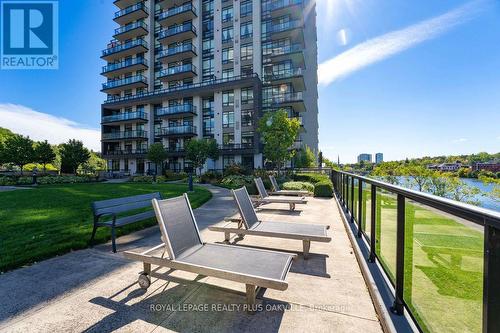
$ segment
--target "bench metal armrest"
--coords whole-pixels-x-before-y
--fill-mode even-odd
[[[106,216],[112,216],[112,225],[114,228],[116,221],[116,214],[111,212],[107,213],[104,213],[97,215],[94,216],[94,223],[98,223],[100,218]]]

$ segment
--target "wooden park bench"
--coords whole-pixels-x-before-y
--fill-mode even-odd
[[[152,208],[152,199],[162,200],[161,193],[157,192],[156,193],[146,194],[119,198],[93,202],[91,207],[93,212],[94,222],[93,230],[90,243],[92,245],[97,228],[102,226],[111,228],[112,246],[113,252],[116,252],[116,245],[115,240],[116,236],[115,232],[115,228],[123,226],[150,218],[155,216],[154,210]],[[126,213],[149,206],[152,209],[132,215],[126,215]],[[110,220],[103,221],[100,219],[106,217],[110,217]]]

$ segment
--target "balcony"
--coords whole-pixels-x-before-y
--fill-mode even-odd
[[[134,75],[136,76],[128,77],[123,79],[111,80],[107,82],[102,85],[102,92],[109,94],[115,94],[120,92],[126,89],[132,89],[142,87],[147,87],[147,78],[142,75]]]
[[[304,46],[299,43],[291,45],[283,46],[278,46],[266,49],[263,49],[264,63],[272,62],[273,63],[280,63],[286,61],[291,60],[293,67],[298,68],[296,67],[304,68],[305,64],[304,54],[303,52]]]
[[[147,17],[149,13],[148,9],[145,5],[143,1],[134,5],[128,7],[122,10],[116,12],[114,16],[114,21],[120,25],[124,25],[130,22],[137,21],[143,19]]]
[[[108,124],[112,123],[115,124],[131,122],[147,122],[148,120],[148,114],[144,112],[126,112],[128,113],[123,113],[112,115],[102,116],[101,123],[102,124]]]
[[[125,9],[136,4],[143,0],[116,0],[112,3],[115,5],[119,8],[121,9]]]
[[[143,21],[137,21],[115,29],[115,32],[114,37],[116,40],[123,41],[139,37],[147,34],[148,33],[148,29],[147,24]]]
[[[293,107],[295,112],[302,112],[306,111],[304,102],[302,92],[292,92],[290,93],[285,93],[276,95],[269,99],[263,101],[263,107],[268,108]]]
[[[165,127],[161,128],[155,132],[155,136],[159,137],[172,136],[196,136],[197,134],[197,130],[196,126],[173,126],[171,127]]]
[[[196,107],[191,104],[179,104],[181,105],[176,105],[157,109],[156,112],[156,116],[159,117],[178,116],[189,115],[193,115],[193,116],[197,114]]]
[[[121,131],[105,133],[102,133],[102,141],[116,141],[134,139],[148,139],[148,132],[143,130],[133,130],[129,131]]]
[[[109,78],[118,76],[126,73],[140,70],[144,70],[148,68],[148,63],[146,59],[141,57],[137,58],[138,57],[134,58],[115,63],[110,63],[102,68],[102,72],[101,74]]]
[[[184,44],[173,47],[169,47],[168,49],[164,50],[159,53],[158,58],[162,63],[167,64],[173,62],[179,61],[188,57],[193,57],[197,55],[196,48],[193,44],[189,43],[190,44]]]
[[[296,20],[294,20],[277,24],[272,25],[270,30],[266,35],[266,39],[276,40],[280,40],[284,38],[289,38],[295,43],[299,43],[304,46],[304,41],[303,22],[300,18]]]
[[[112,158],[116,157],[121,158],[125,158],[142,157],[146,155],[148,151],[147,147],[140,149],[113,150],[107,151],[102,154],[106,158]]]
[[[160,7],[163,11],[164,10],[174,7],[179,6],[185,3],[187,1],[185,0],[160,0],[156,2]]]
[[[170,26],[174,24],[179,24],[189,20],[191,20],[197,17],[196,11],[196,7],[193,6],[191,2],[189,2],[177,7],[174,7],[163,12],[159,14],[157,20],[162,26],[166,27]]]
[[[263,16],[266,17],[277,18],[288,15],[297,18],[302,16],[304,11],[303,4],[303,0],[276,0],[269,2],[263,6]]]
[[[163,81],[180,80],[193,77],[197,75],[197,70],[195,65],[189,64],[181,65],[165,69],[161,71],[158,78]]]
[[[294,90],[295,91],[303,91],[306,89],[303,74],[302,68],[291,68],[287,69],[271,72],[273,73],[265,73],[264,78],[265,83],[269,84],[278,85],[282,83],[286,83],[291,82]]]
[[[185,155],[186,152],[184,147],[166,147],[166,152],[169,157],[177,157]]]
[[[233,143],[229,144],[225,144],[219,145],[219,149],[221,154],[223,155],[234,154],[250,154],[254,152],[254,147],[255,147],[254,143]]]
[[[113,61],[113,60],[126,57],[131,56],[135,54],[145,52],[148,50],[148,44],[144,39],[140,38],[128,42],[124,42],[114,41],[108,44],[108,49],[103,50],[101,58],[109,62]]]
[[[167,45],[174,43],[183,41],[187,39],[191,39],[197,36],[196,29],[192,23],[188,22],[181,25],[178,25],[165,30],[160,31],[159,36],[158,34],[158,39],[162,44]]]

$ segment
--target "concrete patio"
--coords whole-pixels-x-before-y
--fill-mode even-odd
[[[145,292],[135,283],[143,264],[126,260],[120,252],[131,249],[145,249],[160,243],[160,233],[156,226],[118,239],[118,254],[111,253],[110,245],[106,244],[90,249],[78,251],[4,274],[0,276],[0,331],[16,332],[35,331],[103,332],[116,330],[128,332],[134,331],[216,332],[249,331],[276,332],[382,332],[381,327],[347,235],[334,199],[311,199],[307,205],[301,205],[296,212],[288,212],[288,205],[275,204],[263,206],[258,213],[263,220],[324,224],[330,224],[331,243],[312,243],[310,259],[304,261],[301,255],[294,261],[288,279],[289,286],[286,291],[264,290],[258,294],[258,303],[265,309],[253,315],[237,309],[245,304],[245,285],[183,272],[175,271],[165,275],[166,281],[153,279],[151,287]],[[229,191],[221,188],[209,187],[214,195],[213,199],[194,211],[205,242],[222,242],[223,234],[209,231],[207,227],[235,214],[236,208]],[[303,244],[299,241],[246,236],[242,241],[232,240],[240,246],[252,246],[301,253]]]

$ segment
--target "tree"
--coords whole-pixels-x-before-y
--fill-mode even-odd
[[[262,118],[259,125],[258,130],[261,134],[264,145],[264,153],[267,159],[276,165],[278,170],[279,171],[284,163],[289,160],[294,156],[294,151],[290,149],[297,137],[300,129],[300,122],[296,119],[290,119],[284,110],[278,110],[280,111],[266,113]]]
[[[81,165],[80,169],[83,173],[88,174],[94,174],[98,171],[105,170],[106,168],[106,161],[100,157],[97,153],[96,153],[92,151],[90,153],[90,157],[88,161]]]
[[[157,169],[158,164],[161,164],[160,165],[165,161],[167,157],[167,153],[162,143],[155,143],[151,145],[150,146],[148,150],[147,159],[154,163],[155,164],[155,168],[154,181],[156,181]]]
[[[83,142],[71,138],[68,142],[60,145],[61,167],[61,172],[66,173],[71,173],[76,174],[79,166],[87,162],[90,157],[90,153],[88,149],[83,146]]]
[[[202,139],[192,139],[186,143],[186,158],[192,162],[195,169],[199,169],[201,174],[201,169],[205,163],[207,158],[214,160],[218,158],[219,154],[219,150],[216,141],[212,139],[208,140]]]
[[[35,159],[36,162],[42,164],[43,166],[43,172],[45,173],[46,169],[46,165],[53,162],[55,160],[56,156],[56,155],[51,145],[45,139],[45,141],[37,143],[37,144],[34,149]]]
[[[299,150],[296,155],[294,159],[295,161],[295,167],[300,168],[307,168],[314,167],[316,159],[313,151],[306,145],[305,145],[304,149]]]
[[[23,167],[27,164],[33,162],[35,159],[33,145],[33,141],[29,137],[25,137],[21,135],[14,135],[9,137],[5,140],[3,158],[5,163],[11,163],[19,167],[22,175],[23,175]]]
[[[429,181],[429,177],[432,175],[432,171],[423,166],[412,163],[405,166],[401,166],[400,169],[401,174],[409,177],[411,181],[418,191],[424,191],[428,185]]]

